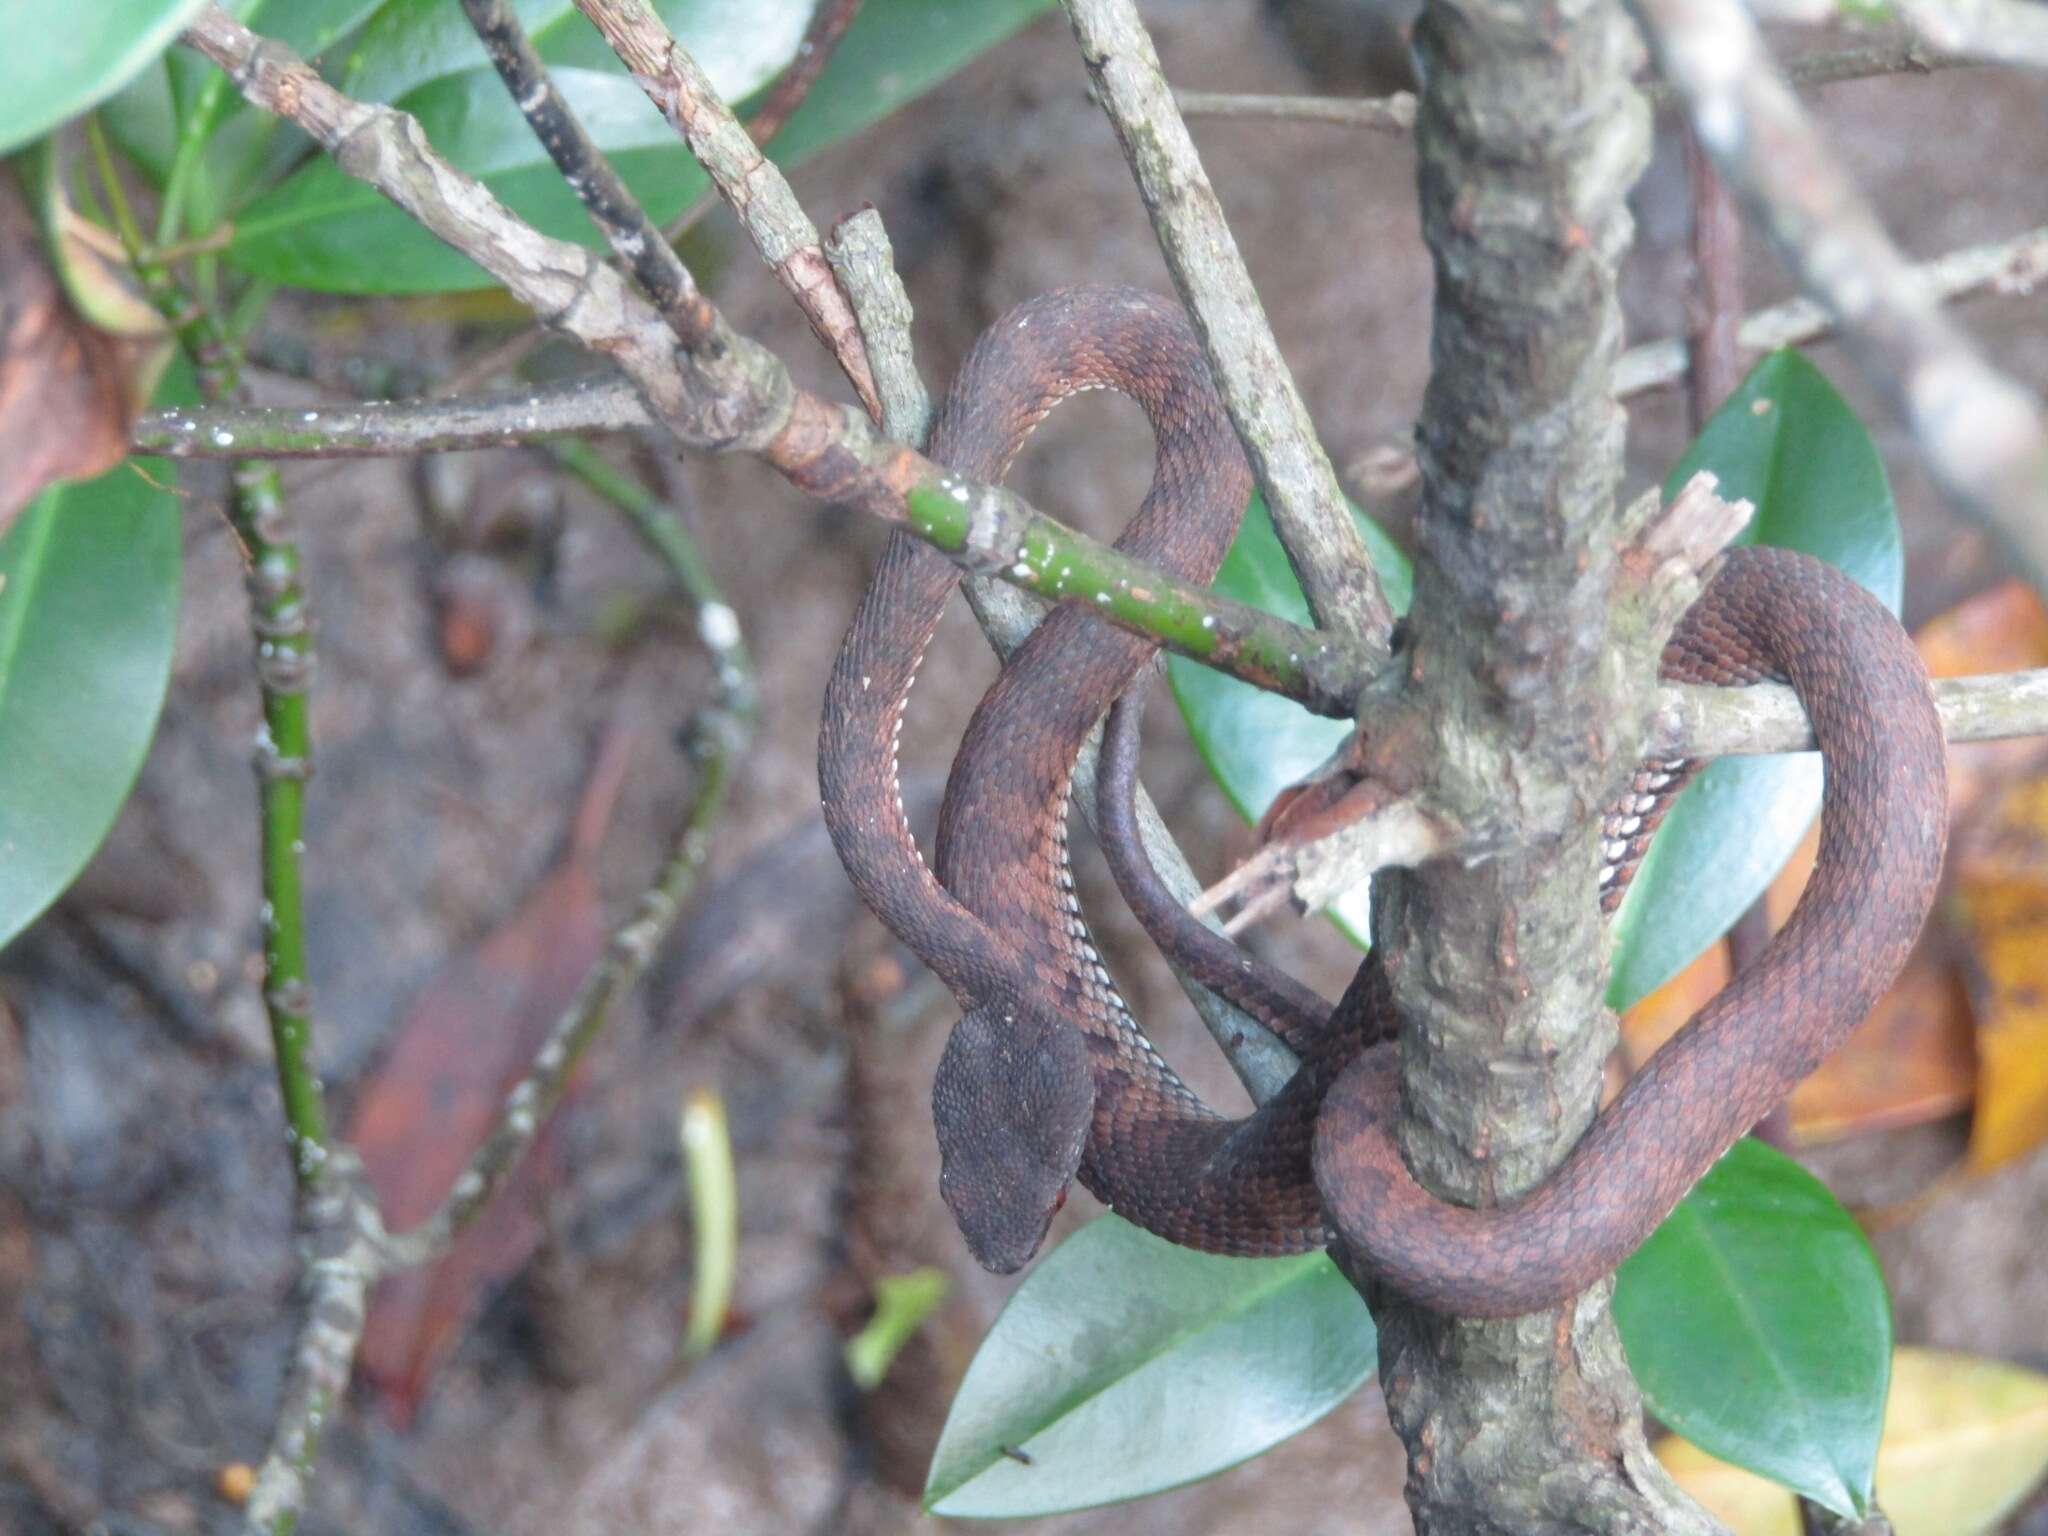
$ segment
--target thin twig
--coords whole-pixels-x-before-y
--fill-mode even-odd
[[[131,428],[131,447],[166,457],[200,459],[255,452],[272,459],[331,459],[398,456],[473,449],[652,426],[653,418],[629,382],[604,374],[519,392],[468,399],[371,402],[303,409],[249,406],[230,401],[201,410],[175,407],[143,413]]]
[[[1122,144],[1177,289],[1186,305],[1282,542],[1318,625],[1358,639],[1376,661],[1386,655],[1393,615],[1328,459],[1264,314],[1264,310],[1132,0],[1063,0],[1095,90]]]
[[[1648,755],[1695,758],[1808,751],[1817,749],[1811,726],[1790,687],[1772,685],[1730,689],[1670,684],[1659,689]],[[2048,668],[1935,680],[1932,686],[1945,737],[1952,744],[1994,741],[2048,734]]]
[[[826,249],[857,314],[882,393],[885,431],[922,445],[933,413],[910,347],[911,307],[879,215],[869,208],[846,218],[835,228]],[[1299,1065],[1293,1053],[1256,1019],[1175,971],[1208,1030],[1256,1100],[1262,1102],[1285,1085]],[[965,589],[982,630],[999,657],[1007,658],[1034,628],[1044,608],[1013,588],[984,578],[969,578]],[[1199,881],[1141,785],[1135,799],[1140,836],[1154,864],[1178,900],[1186,902],[1199,891]],[[1097,820],[1096,779],[1100,734],[1085,745],[1074,771],[1073,797],[1091,829]]]
[[[916,364],[911,337],[912,310],[908,294],[895,267],[893,250],[879,213],[868,206],[839,221],[827,239],[823,250],[853,310],[882,406],[880,422],[886,435],[923,450],[933,417],[933,403]]]
[[[658,423],[686,447],[756,453],[804,492],[906,526],[970,571],[993,574],[1050,598],[1085,604],[1114,623],[1161,639],[1169,648],[1301,701],[1316,711],[1346,717],[1370,670],[1357,642],[1280,621],[1256,609],[1208,594],[1050,520],[1005,489],[964,483],[901,444],[879,437],[862,414],[798,388],[779,359],[714,316],[713,335],[699,350],[679,349],[663,320],[590,251],[540,235],[430,148],[414,118],[390,108],[354,102],[328,85],[286,48],[260,40],[214,5],[199,13],[185,38],[229,71],[246,97],[262,108],[288,115],[334,154],[338,166],[370,183],[442,239],[479,262],[543,319],[615,361],[633,380]]]
[[[1906,418],[1935,477],[2002,541],[2037,589],[2048,590],[2048,438],[2038,401],[1984,360],[1921,284],[1768,60],[1755,24],[1735,0],[1628,0],[1666,75],[1682,93],[1701,143],[1806,289],[1834,312],[1853,355]]]
[[[1341,97],[1294,94],[1263,94],[1176,90],[1175,99],[1184,117],[1256,119],[1313,123],[1397,134],[1413,132],[1417,99],[1408,91],[1377,98]],[[1963,52],[1943,52],[1917,37],[1907,36],[1890,42],[1812,54],[1785,65],[1786,80],[1797,86],[1817,86],[1899,74],[1925,74],[1979,62]],[[1675,91],[1661,80],[1645,83],[1644,93],[1654,107],[1663,108],[1675,104]]]
[[[2001,241],[1955,251],[1912,269],[1912,276],[1935,301],[1948,302],[1988,292],[2028,293],[2048,272],[2048,226]],[[1754,312],[1742,320],[1735,337],[1742,352],[1754,353],[1801,344],[1833,335],[1836,325],[1829,312],[1813,300],[1799,299]],[[1685,377],[1690,363],[1687,342],[1676,338],[1648,343],[1630,350],[1619,359],[1615,370],[1617,397],[1624,398],[1675,383]]]
[[[301,870],[303,801],[312,766],[307,690],[313,667],[311,628],[296,542],[276,470],[266,460],[237,457],[231,468],[227,514],[244,552],[256,675],[265,720],[252,757],[259,787],[265,974],[264,993],[295,1183],[302,1202],[318,1187],[330,1143],[323,1094],[310,1058],[311,1000],[305,945]],[[242,357],[209,308],[183,289],[161,263],[145,259],[140,235],[95,118],[87,132],[114,223],[141,283],[196,370],[202,395],[211,402],[239,403]]]
[[[416,1228],[386,1237],[380,1247],[384,1264],[396,1270],[433,1261],[494,1197],[518,1165],[560,1097],[570,1075],[607,1020],[613,1005],[638,981],[671,926],[709,856],[709,828],[723,806],[734,762],[746,739],[746,720],[728,710],[714,707],[703,712],[693,724],[689,746],[696,767],[692,800],[664,857],[661,875],[638,902],[633,918],[613,934],[605,952],[556,1021],[526,1074],[509,1092],[502,1113],[441,1205]]]
[[[1690,426],[1695,436],[1741,380],[1739,329],[1743,317],[1742,226],[1740,212],[1730,192],[1690,132],[1685,136],[1685,159],[1691,191],[1693,276],[1688,373]]]
[[[879,420],[880,404],[850,306],[838,288],[820,246],[819,235],[783,177],[717,94],[709,79],[644,0],[577,0],[578,7],[596,26],[627,69],[678,132],[740,220],[760,254],[854,386],[871,419]]]
[[[1405,135],[1413,131],[1417,102],[1411,92],[1395,92],[1383,98],[1331,97],[1294,94],[1231,93],[1182,89],[1174,91],[1174,100],[1184,118],[1243,119],[1316,123]]]
[[[796,54],[746,122],[747,132],[757,146],[766,147],[812,90],[844,34],[859,11],[861,0],[818,0]]]
[[[376,1225],[375,1207],[352,1154],[331,1144],[322,1088],[311,1061],[312,1020],[301,873],[304,792],[312,767],[308,691],[313,665],[311,628],[298,551],[277,471],[266,459],[240,458],[231,465],[228,516],[244,552],[257,677],[264,719],[254,752],[259,808],[265,976],[263,991],[294,1181],[294,1223],[304,1254],[307,1294],[287,1379],[264,1461],[256,1474],[246,1511],[248,1527],[267,1536],[287,1536],[298,1518],[324,1417],[340,1400],[360,1334],[367,1277],[360,1263],[360,1232]],[[195,368],[204,398],[237,403],[241,392],[241,355],[210,309],[180,287],[161,262],[147,259],[96,121],[87,129],[116,225],[139,279]]]
[[[519,110],[615,254],[655,304],[685,347],[701,348],[713,330],[713,312],[684,266],[555,88],[522,26],[502,0],[461,0],[473,28]]]
[[[1742,221],[1736,201],[1691,132],[1684,134],[1684,157],[1690,193],[1692,269],[1689,336],[1688,421],[1691,435],[1696,437],[1740,382],[1740,350],[1737,333],[1743,310]],[[1744,972],[1767,944],[1772,927],[1762,893],[1733,922],[1725,938],[1732,974]],[[1757,1134],[1782,1146],[1783,1107],[1758,1128]]]
[[[379,1245],[383,1235],[374,1192],[353,1149],[337,1144],[328,1161],[328,1175],[318,1190],[301,1204],[297,1224],[303,1264],[304,1314],[293,1348],[264,1460],[257,1470],[244,1513],[244,1528],[255,1536],[289,1536],[304,1508],[324,1426],[342,1405],[365,1322],[368,1291],[382,1270]]]

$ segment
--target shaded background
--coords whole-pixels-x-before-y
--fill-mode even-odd
[[[1012,1283],[972,1271],[939,1203],[925,1095],[951,1005],[856,906],[818,825],[813,763],[821,683],[884,529],[800,499],[751,462],[675,459],[620,441],[607,451],[652,477],[683,509],[749,632],[763,720],[718,837],[718,878],[600,1046],[553,1140],[559,1180],[530,1199],[545,1234],[535,1261],[493,1297],[404,1430],[362,1390],[332,1432],[306,1531],[906,1531],[943,1408],[980,1332]],[[0,961],[0,1531],[202,1531],[232,1520],[210,1485],[222,1464],[260,1459],[292,1321],[289,1193],[256,969],[259,929],[249,747],[258,719],[237,559],[201,472],[185,509],[187,597],[166,718],[135,798],[87,878]],[[510,450],[420,462],[286,467],[307,558],[319,653],[307,875],[320,1063],[341,1117],[436,971],[501,929],[557,858],[600,740],[627,731],[631,766],[595,871],[611,919],[645,882],[688,786],[671,735],[706,690],[707,670],[625,526],[537,454]],[[1062,19],[1049,15],[877,130],[806,165],[793,180],[820,225],[871,200],[894,234],[928,381],[941,382],[977,331],[1018,299],[1078,279],[1170,286]],[[1426,376],[1430,287],[1407,141],[1330,127],[1205,121],[1194,131],[1284,348],[1347,488],[1398,531],[1409,509],[1371,482],[1372,456],[1403,441]],[[1924,257],[2042,224],[2048,155],[2036,86],[1988,69],[1832,86],[1809,100],[1907,250]],[[1878,1234],[1902,1338],[2048,1365],[2048,1157],[2037,1155]],[[1141,1505],[1020,1526],[1051,1531],[1406,1532],[1400,1453],[1371,1388],[1321,1425],[1247,1468]],[[258,398],[290,404],[423,387],[504,334],[477,305],[446,301],[279,305],[267,355],[312,375],[258,374]],[[1192,89],[1387,90],[1399,53],[1333,43],[1323,5],[1181,0],[1147,6],[1170,78]],[[687,1233],[673,1125],[684,1090],[717,1088],[730,1111],[743,1196],[737,1330],[712,1360],[679,1382],[670,1369],[687,1301]],[[1041,431],[1013,480],[1032,502],[1102,532],[1143,493],[1150,453],[1136,409],[1098,395]],[[1976,535],[1949,520],[1897,431],[1831,347],[1812,352],[1872,426],[1895,484],[1906,538],[1909,624],[2003,575]],[[1670,122],[1636,198],[1640,238],[1624,282],[1632,338],[1683,331],[1688,211]],[[837,1363],[871,1271],[924,1263],[953,1271],[955,1294],[873,1399],[858,1398]],[[1083,883],[1113,965],[1176,1065],[1216,1103],[1244,1101],[1084,849]],[[991,660],[963,613],[940,632],[903,743],[914,811],[928,805]],[[1147,782],[1210,879],[1250,846],[1165,708],[1150,711]],[[1963,1131],[1954,1122],[1835,1145],[1808,1158],[1851,1206],[1906,1198],[1958,1158]],[[821,389],[844,389],[728,222],[713,224],[701,250],[717,302]],[[2048,381],[2048,308],[1996,297],[1962,312],[1993,356],[2025,381]],[[1630,489],[1654,483],[1684,442],[1684,401],[1670,390],[1631,403]],[[1334,996],[1354,957],[1322,924],[1278,922],[1254,944]],[[1784,277],[1752,250],[1751,307],[1788,295]],[[1095,1213],[1078,1192],[1063,1227]]]

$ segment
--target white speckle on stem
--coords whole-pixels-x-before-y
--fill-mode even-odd
[[[212,436],[214,443],[219,446],[224,447],[232,445],[235,440],[234,434],[226,429],[216,429]]]
[[[736,613],[731,607],[721,602],[705,604],[699,613],[698,626],[700,635],[706,644],[717,650],[729,649],[740,640],[740,628]]]

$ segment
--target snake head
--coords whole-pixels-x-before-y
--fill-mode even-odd
[[[941,1157],[940,1190],[976,1261],[993,1273],[1017,1271],[1035,1254],[1075,1175],[1093,1117],[1094,1086],[1085,1036],[1073,1023],[1040,1009],[1002,1001],[967,1012],[951,1032],[935,1077],[933,1103]]]

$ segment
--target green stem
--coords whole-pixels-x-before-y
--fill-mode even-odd
[[[1086,540],[1034,510],[1026,509],[1022,522],[1002,546],[1004,564],[993,572],[1012,584],[1055,600],[1077,601],[1122,627],[1160,639],[1169,649],[1306,704],[1311,710],[1337,718],[1349,715],[1362,659],[1327,632],[1306,629],[1170,577],[1118,550]],[[954,553],[968,550],[976,527],[990,519],[978,509],[990,490],[947,479],[913,487],[905,498],[908,527],[937,548]]]
[[[318,1188],[330,1138],[322,1091],[310,1060],[311,1004],[305,949],[301,864],[305,783],[312,765],[307,687],[312,669],[312,644],[298,550],[277,470],[265,459],[243,459],[232,467],[229,519],[244,548],[264,724],[256,754],[261,823],[266,975],[265,994],[294,1173],[302,1198]],[[240,352],[211,310],[186,293],[161,263],[148,260],[98,122],[89,118],[86,132],[115,224],[143,288],[194,365],[202,393],[209,401],[234,400],[240,393]]]
[[[156,228],[156,244],[165,246],[178,238],[184,207],[194,181],[204,162],[204,150],[230,97],[231,83],[225,75],[217,71],[209,72],[190,110],[184,114],[173,158],[166,180]]]

